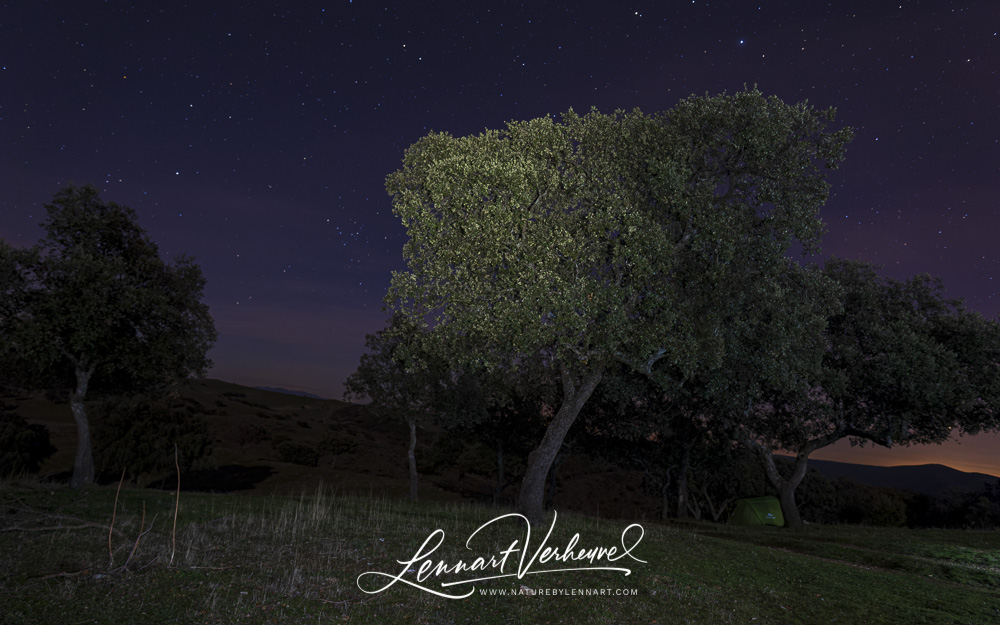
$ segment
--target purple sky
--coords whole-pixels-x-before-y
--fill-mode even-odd
[[[739,91],[746,83],[788,101],[838,107],[838,121],[857,130],[823,215],[828,227],[823,254],[871,260],[899,279],[924,271],[942,277],[950,292],[992,319],[1000,313],[1000,221],[996,199],[1000,191],[1000,8],[991,0],[963,2],[611,2],[382,2],[357,1],[269,3],[121,3],[76,1],[0,3],[0,237],[23,246],[37,241],[43,203],[68,182],[95,184],[105,199],[130,205],[166,255],[193,254],[208,278],[206,296],[220,333],[210,376],[251,385],[281,386],[338,398],[362,351],[364,335],[383,326],[382,298],[392,269],[401,268],[402,227],[392,215],[383,179],[399,165],[405,148],[432,129],[462,135],[572,108],[665,110],[687,95]],[[994,456],[995,437],[959,448],[966,462],[973,447]]]

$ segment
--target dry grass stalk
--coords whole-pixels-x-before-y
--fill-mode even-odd
[[[126,469],[127,468],[123,467],[122,473],[116,493],[111,524],[109,529],[108,538],[109,560],[109,569],[113,564],[112,536],[114,529],[114,524],[116,515],[118,498],[123,481]]]
[[[172,547],[170,561],[170,565],[173,564],[176,548],[176,526],[179,507],[180,481],[179,465],[177,444],[175,442],[175,465],[177,477],[175,508],[172,531]]]

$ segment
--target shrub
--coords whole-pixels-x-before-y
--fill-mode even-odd
[[[245,446],[249,444],[258,443],[271,439],[271,434],[264,426],[252,424],[246,424],[240,427],[238,435],[238,441],[241,446]]]
[[[297,464],[309,467],[315,467],[318,465],[319,455],[315,449],[309,446],[287,440],[278,444],[276,450],[281,461]]]
[[[175,469],[174,445],[177,444],[179,469],[184,473],[195,467],[195,463],[210,453],[212,440],[208,433],[208,426],[204,416],[190,413],[184,403],[168,403],[147,398],[116,398],[103,401],[96,409],[92,434],[94,447],[95,465],[102,476],[117,478],[123,468],[131,480],[136,481],[141,474],[156,476],[173,473]]]
[[[342,438],[334,434],[327,434],[320,442],[318,446],[319,452],[323,455],[329,454],[336,455],[348,454],[356,451],[357,447],[357,441],[353,438]]]
[[[0,415],[0,476],[6,476],[25,472],[34,473],[39,471],[42,463],[57,451],[51,444],[48,429],[42,424],[28,424],[24,418],[14,412],[2,411]]]

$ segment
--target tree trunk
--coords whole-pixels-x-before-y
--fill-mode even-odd
[[[712,499],[707,487],[703,484],[699,491],[702,498],[703,504],[707,506],[708,510],[711,515],[714,522],[718,522],[727,505],[733,500],[733,497],[726,498],[717,506]],[[697,506],[699,511],[698,518],[700,518],[700,511],[702,506]]]
[[[671,482],[671,473],[674,467],[673,465],[666,469],[663,485],[661,489],[661,495],[662,499],[661,504],[661,519],[665,520],[669,518],[669,490]]]
[[[561,372],[563,380],[563,400],[558,411],[549,425],[538,447],[529,454],[525,473],[518,496],[517,511],[526,517],[532,525],[540,526],[544,519],[544,499],[546,478],[567,433],[584,405],[602,378],[603,365],[585,374],[578,385],[564,366]]]
[[[494,491],[493,502],[494,506],[498,506],[504,485],[504,478],[503,445],[498,440],[497,447],[497,462],[498,474],[497,483]]]
[[[688,506],[689,492],[688,477],[691,461],[692,449],[694,444],[691,438],[689,427],[685,427],[681,461],[678,476],[678,487],[677,518],[688,518]]]
[[[550,511],[553,507],[554,501],[554,491],[557,471],[560,463],[564,457],[564,454],[561,450],[556,456],[549,471],[545,509]]]
[[[662,501],[661,504],[661,519],[665,520],[669,518],[669,482],[665,482],[661,490]]]
[[[803,524],[795,500],[795,490],[805,476],[807,468],[808,456],[813,450],[810,446],[806,446],[797,453],[793,470],[789,477],[783,478],[777,469],[772,453],[768,451],[764,453],[765,469],[769,480],[779,493],[779,498],[786,526],[794,529],[801,528]]]
[[[415,458],[416,436],[416,420],[408,420],[410,432],[410,442],[408,450],[408,456],[410,480],[410,499],[417,502],[418,494],[417,488],[418,486],[418,476]]]
[[[88,367],[82,363],[77,363],[75,369],[77,385],[70,398],[71,409],[77,426],[78,439],[73,471],[70,484],[71,488],[77,489],[90,485],[94,482],[95,471],[88,419],[86,413],[84,402],[87,393],[89,382],[94,370],[94,365]]]

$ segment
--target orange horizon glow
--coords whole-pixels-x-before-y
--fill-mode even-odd
[[[856,446],[852,447],[847,439],[813,453],[809,458],[886,467],[931,464],[941,464],[957,470],[972,473],[982,473],[1000,478],[1000,433],[985,433],[973,436],[953,434],[949,440],[939,445],[917,445],[888,448],[870,444],[863,447]]]

